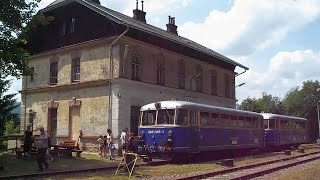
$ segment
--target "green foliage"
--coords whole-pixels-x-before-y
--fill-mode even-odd
[[[309,137],[311,141],[315,141],[317,138],[319,133],[318,128],[317,105],[318,102],[320,106],[320,85],[319,81],[305,81],[307,82],[303,82],[303,84],[301,88],[297,88],[293,89],[287,93],[283,101],[286,113],[288,114],[297,116],[307,118],[309,122]]]
[[[279,114],[283,114],[284,112],[284,107],[280,98],[269,95],[265,92],[263,92],[262,95],[262,97],[258,99],[254,98],[248,98],[242,101],[242,102],[240,105],[240,109],[245,110],[261,113],[259,112],[265,112]]]
[[[17,121],[15,120],[10,119],[12,120],[7,120],[5,124],[4,130],[4,134],[2,135],[7,136],[10,134],[18,133],[19,131],[19,125]],[[3,141],[2,143],[2,147],[4,148],[7,147],[7,141]]]
[[[319,132],[318,128],[317,101],[320,108],[320,85],[319,81],[304,81],[302,87],[298,87],[293,89],[288,92],[283,100],[277,97],[274,97],[264,92],[262,93],[262,97],[257,99],[255,98],[248,98],[242,101],[241,106],[240,104],[240,109],[245,110],[257,112],[264,112],[278,114],[284,114],[292,116],[302,117],[308,119],[309,128],[308,133],[309,131],[309,138],[310,142],[314,142],[318,137]]]
[[[26,33],[28,30],[27,24],[32,20],[37,4],[41,0],[2,0],[0,3],[0,78],[3,78],[9,75],[19,78],[21,74],[27,75],[32,73],[27,66],[26,60],[29,56],[26,44],[27,44]]]
[[[19,129],[18,128],[18,123],[14,120],[9,120],[7,121],[6,121],[4,133],[5,137],[6,136],[10,134],[18,133]]]
[[[5,124],[10,120],[14,121],[15,125],[16,124],[19,122],[19,118],[17,114],[12,113],[13,109],[15,109],[16,108],[18,104],[17,103],[15,98],[14,100],[14,96],[17,94],[12,94],[4,95],[4,94],[8,89],[10,85],[10,80],[4,80],[0,79],[0,145],[2,144],[3,138],[5,131]]]

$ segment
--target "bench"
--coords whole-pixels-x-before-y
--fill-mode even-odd
[[[285,150],[285,155],[291,155],[291,150]]]
[[[305,149],[303,148],[298,148],[298,152],[301,153],[305,153]]]
[[[17,150],[13,150],[11,151],[15,151],[16,156],[19,160],[22,156],[22,153],[25,152],[21,149],[15,149]]]
[[[52,154],[54,156],[58,157],[71,158],[72,156],[72,151],[71,149],[60,147],[62,148],[58,147],[60,148],[56,148],[52,150],[50,150],[50,154]]]
[[[22,149],[11,149],[13,154],[14,151],[16,155],[16,156],[18,159],[22,158],[23,153],[26,158],[26,152]],[[27,152],[27,153],[31,155],[37,155],[38,154],[36,149],[32,149]]]
[[[63,142],[62,145],[69,146],[75,146],[75,142],[77,141],[71,140],[67,140]]]
[[[224,159],[222,160],[217,162],[217,164],[219,164],[223,166],[228,166],[229,167],[234,166],[233,160],[234,161],[233,159]]]
[[[74,145],[74,142],[70,142],[69,140],[69,143],[63,143],[59,145],[52,145],[53,149],[49,152],[53,154],[53,155],[60,156],[70,158],[72,157],[72,152],[74,152],[76,153],[76,157],[81,158],[81,154],[83,151],[79,149],[79,147]]]
[[[79,158],[81,158],[81,154],[83,151],[84,150],[76,149],[71,149],[73,150],[71,151],[76,153],[76,157]]]

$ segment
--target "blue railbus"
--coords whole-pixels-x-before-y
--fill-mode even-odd
[[[258,113],[233,109],[182,101],[162,101],[143,106],[141,110],[139,131],[139,135],[143,143],[139,148],[139,152],[150,157],[172,157],[179,154],[195,154],[207,151],[230,150],[235,149],[264,148],[264,130],[262,124],[263,116]]]
[[[279,148],[293,146],[299,146],[300,144],[307,143],[308,139],[307,132],[307,119],[298,117],[267,113],[261,113],[264,119],[265,136],[265,140],[266,148]]]

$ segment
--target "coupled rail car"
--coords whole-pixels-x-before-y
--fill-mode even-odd
[[[307,119],[298,117],[281,115],[268,113],[260,113],[262,114],[264,119],[265,139],[265,148],[268,149],[275,149],[284,148],[292,146],[298,147],[301,144],[306,143],[308,142],[307,129]]]
[[[179,155],[183,156],[193,154],[198,154],[202,152],[225,150],[256,149],[268,149],[278,147],[285,147],[296,146],[307,142],[307,120],[303,118],[265,113],[258,113],[195,103],[182,101],[162,101],[143,106],[141,109],[139,132],[139,141],[138,152],[152,159],[154,157],[167,158],[171,159]]]
[[[164,157],[171,158],[177,155],[196,154],[207,151],[229,150],[236,149],[256,149],[264,147],[264,141],[263,116],[258,113],[214,106],[181,101],[160,101],[162,102],[153,103],[146,105],[141,108],[141,116],[140,120],[139,133],[144,145],[139,147],[139,152],[150,157]]]

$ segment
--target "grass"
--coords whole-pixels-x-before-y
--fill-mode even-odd
[[[199,162],[187,164],[183,164],[179,165],[171,164],[156,166],[144,166],[136,167],[135,171],[131,179],[137,178],[141,178],[164,177],[164,179],[170,179],[174,176],[185,174],[195,174],[201,172],[218,170],[226,168],[216,164],[216,161],[208,161],[206,162]],[[69,170],[73,169],[86,168],[98,166],[103,166],[107,165],[109,161],[101,158],[97,155],[93,154],[83,154],[84,159],[78,159],[74,158],[70,159],[62,159],[60,158],[55,161],[53,161],[48,171],[59,170]],[[17,160],[15,156],[6,153],[0,154],[0,165],[2,160],[6,162],[6,169],[1,175],[18,174],[37,172],[37,165],[35,160],[25,159],[18,159]],[[79,173],[68,174],[64,175],[59,175],[44,179],[67,179],[67,180],[76,178],[81,180],[82,179],[105,179],[107,178],[112,180],[123,179],[129,179],[127,173],[123,173],[119,175],[114,176],[115,170],[110,170],[106,171],[102,171]],[[284,153],[267,153],[265,154],[235,158],[234,164],[238,166],[261,162],[266,160],[266,158],[272,156],[277,157],[278,155]],[[310,146],[308,145],[305,149],[306,153],[314,152],[320,150],[318,146]],[[291,155],[302,155],[295,151]]]
[[[175,165],[171,164],[158,166],[144,166],[136,167],[136,168],[131,178],[128,177],[128,173],[122,172],[118,175],[114,175],[115,171],[116,170],[102,171],[87,173],[77,173],[76,175],[78,180],[86,179],[93,180],[98,179],[96,180],[105,179],[112,179],[110,180],[124,179],[124,180],[128,179],[143,178],[162,177],[165,179],[172,179],[173,176],[185,174],[201,172],[206,171],[219,170],[220,166],[215,164],[215,162],[207,162],[203,163],[195,163],[179,165]],[[62,179],[69,180],[74,179],[74,175],[62,175],[49,178],[45,178],[48,180],[55,179]]]
[[[72,159],[57,158],[49,164],[49,169],[45,171],[50,171],[73,170],[87,168],[101,167],[108,166],[109,163],[110,165],[110,161],[104,159],[97,155],[93,154],[86,154],[82,153],[82,158],[70,158]],[[38,171],[36,157],[33,156],[25,158],[17,159],[15,155],[5,152],[4,152],[0,154],[0,164],[4,165],[4,169],[5,170],[1,171],[1,176],[20,175],[24,174],[37,173]]]

